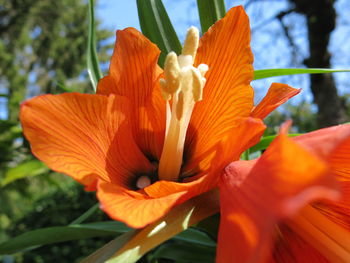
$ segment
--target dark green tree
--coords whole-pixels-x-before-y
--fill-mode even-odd
[[[77,78],[85,73],[86,62],[85,58],[88,34],[87,1],[79,0],[45,1],[41,0],[0,0],[0,83],[7,89],[8,109],[8,120],[17,121],[20,102],[28,95],[36,95],[36,93],[56,93],[62,91],[62,85],[75,90],[87,90],[88,84],[86,76],[83,82]],[[114,34],[110,31],[98,29],[97,36],[99,40],[103,40]],[[105,51],[108,46],[103,48],[99,46],[101,52]]]
[[[9,169],[29,160],[33,159],[28,146],[21,132],[18,115],[21,102],[26,98],[43,93],[58,93],[66,91],[92,92],[92,88],[87,75],[86,66],[86,56],[88,33],[88,2],[84,0],[62,0],[58,1],[42,0],[0,0],[0,96],[6,100],[7,119],[0,119],[0,233],[5,224],[1,223],[2,214],[12,219],[24,212],[26,208],[24,204],[36,199],[48,192],[47,186],[50,185],[51,176],[45,176],[46,183],[34,178],[20,180],[2,187],[2,182],[6,173]],[[102,29],[97,20],[96,30],[98,54],[102,63],[109,59],[106,52],[112,48],[105,40],[115,33]],[[37,190],[45,184],[45,191]],[[58,188],[51,183],[51,189]],[[20,201],[21,195],[24,202]]]

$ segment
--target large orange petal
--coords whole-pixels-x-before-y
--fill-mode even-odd
[[[194,109],[186,139],[186,148],[192,149],[191,155],[196,158],[208,150],[222,137],[237,124],[236,119],[249,116],[253,105],[253,90],[249,83],[253,78],[253,57],[250,47],[250,31],[248,18],[242,7],[236,7],[227,12],[226,16],[211,27],[201,38],[195,62],[196,65],[203,63],[209,65],[209,70],[206,75],[207,82],[204,88],[203,101],[197,103]]]
[[[136,192],[127,191],[111,183],[100,181],[98,185],[97,196],[101,204],[101,209],[107,213],[112,219],[124,222],[129,226],[135,228],[141,228],[153,222],[162,217],[174,206],[180,203],[181,197],[187,193],[185,192],[178,192],[157,198],[150,198],[143,194]]]
[[[265,262],[272,247],[275,226],[280,220],[291,216],[308,203],[317,199],[334,199],[338,197],[338,192],[333,189],[337,186],[329,173],[329,167],[320,159],[294,142],[284,134],[280,134],[256,163],[250,162],[248,166],[244,161],[235,162],[226,168],[226,172],[221,178],[220,186],[221,216],[217,254],[218,262],[228,262],[234,259],[238,262]]]
[[[325,159],[331,163],[332,171],[337,177],[338,180],[343,180],[350,181],[350,124],[343,124],[345,125],[340,125],[322,129],[299,136],[293,139],[302,145],[312,151],[320,157]]]
[[[340,145],[333,151],[330,157],[330,160],[332,168],[333,173],[337,175],[338,180],[346,181],[350,181],[350,135],[346,140],[342,141]],[[348,125],[348,128],[350,128],[350,125]]]
[[[279,228],[279,232],[273,252],[273,256],[269,262],[282,263],[309,263],[313,262],[322,263],[330,263],[327,259],[322,256],[319,252],[288,227],[282,224]]]
[[[236,126],[232,127],[219,137],[214,136],[214,138],[202,138],[202,141],[198,141],[198,145],[194,145],[196,150],[188,149],[185,153],[185,162],[186,164],[182,172],[183,176],[189,176],[203,172],[211,171],[210,173],[217,175],[223,170],[226,165],[235,160],[238,160],[243,151],[258,143],[266,127],[263,122],[259,119],[249,117],[247,118],[242,118],[236,121]],[[198,178],[198,175],[190,179],[194,180],[194,179]],[[212,172],[214,168],[216,172]],[[200,156],[196,154],[201,153]]]
[[[208,179],[208,174],[205,174],[197,180],[189,182],[182,183],[169,181],[158,181],[151,185],[143,189],[149,197],[156,198],[165,197],[165,196],[180,192],[187,192],[186,199],[188,199],[192,197],[200,194],[207,191],[216,186],[212,181]]]
[[[114,81],[105,80],[99,83],[97,93],[100,94],[108,95],[112,93],[122,95],[127,97],[132,101],[139,101],[141,102],[148,99],[151,95],[154,87],[162,71],[157,64],[160,51],[156,45],[151,42],[137,30],[133,28],[125,28],[127,29],[117,31],[116,38],[116,42],[110,65],[108,79],[110,78]]]
[[[207,174],[195,181],[186,183],[182,183],[167,181],[158,181],[137,192],[124,189],[107,182],[100,182],[97,195],[101,203],[102,209],[112,218],[124,222],[130,226],[136,228],[140,228],[164,216],[171,208],[184,202],[195,196],[197,196],[212,189],[216,185]]]
[[[132,126],[132,130],[136,140],[142,151],[150,158],[159,158],[162,148],[165,130],[165,102],[161,96],[158,80],[162,71],[157,64],[158,58],[160,51],[155,44],[151,43],[147,38],[134,28],[128,28],[121,31],[117,31],[117,39],[113,55],[111,61],[109,75],[103,78],[99,83],[97,93],[107,95],[112,93],[121,95],[127,97],[131,102],[133,113]]]
[[[342,193],[342,197],[340,200],[336,201],[327,201],[320,202],[314,205],[320,212],[339,225],[346,229],[350,232],[350,182],[348,181],[342,181],[344,182],[340,182]]]
[[[31,145],[33,153],[53,170],[69,175],[78,181],[88,186],[96,183],[97,176],[105,180],[128,186],[132,177],[135,172],[148,172],[153,168],[142,154],[131,137],[127,123],[129,111],[129,105],[125,98],[113,95],[109,96],[81,94],[77,93],[67,93],[59,95],[43,95],[22,103],[20,117],[24,132]]]
[[[264,119],[266,116],[276,108],[284,103],[292,97],[298,94],[302,90],[298,89],[295,89],[285,84],[277,83],[272,83],[272,84],[263,100],[255,107],[251,113],[252,117]]]

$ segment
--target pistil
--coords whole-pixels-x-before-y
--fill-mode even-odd
[[[164,69],[164,74],[165,78],[160,80],[163,97],[168,102],[168,108],[171,104],[171,111],[167,115],[167,124],[164,145],[159,164],[158,175],[160,180],[177,181],[180,173],[182,163],[185,138],[187,130],[195,103],[201,100],[204,86],[206,81],[204,77],[209,67],[205,64],[201,64],[197,67],[193,66],[199,42],[199,33],[197,28],[191,27],[188,31],[181,55],[177,56],[174,52],[169,53],[166,58]]]

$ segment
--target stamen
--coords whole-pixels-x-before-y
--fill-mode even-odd
[[[136,186],[138,189],[142,189],[150,185],[151,185],[151,180],[148,176],[142,175],[144,176],[141,176],[137,179]]]
[[[158,173],[159,179],[164,180],[177,181],[180,173],[182,162],[185,139],[186,133],[194,106],[196,102],[202,100],[203,90],[206,80],[204,77],[209,67],[205,64],[200,64],[196,69],[193,65],[199,42],[199,32],[197,28],[192,27],[188,30],[181,56],[177,57],[174,51],[168,54],[165,62],[164,71],[165,79],[161,79],[160,82],[163,96],[166,101],[172,99],[171,108],[171,114],[167,114],[167,123],[166,134],[163,149],[160,160]]]
[[[185,55],[190,55],[192,58],[192,63],[190,64],[193,64],[197,51],[199,40],[199,33],[197,28],[193,26],[188,29],[188,30],[186,38],[183,49],[182,50],[182,55],[187,56]]]
[[[179,89],[180,85],[180,78],[179,80],[180,69],[177,58],[177,56],[174,52],[170,52],[167,56],[166,58],[164,71],[165,79],[165,83],[164,87],[169,94],[173,94],[174,93]]]
[[[314,208],[310,206],[306,206],[297,217],[287,224],[305,240],[315,248],[326,258],[333,263],[341,263],[350,262],[350,236],[348,231],[339,225],[330,220]]]

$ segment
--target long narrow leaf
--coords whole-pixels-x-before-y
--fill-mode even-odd
[[[114,239],[90,255],[86,258],[81,261],[80,263],[105,263],[109,258],[113,256],[116,250],[117,251],[129,241],[136,234],[137,230],[132,230]],[[133,262],[131,261],[125,261],[125,263],[129,262]]]
[[[211,26],[217,21],[225,16],[226,12],[224,0],[197,0],[197,4],[199,15],[201,25],[202,33],[204,34],[209,28]]]
[[[111,235],[115,235],[127,232],[130,229],[120,222],[108,221],[106,222],[100,222],[78,225],[74,225],[58,227],[54,227],[44,228],[28,232],[25,233],[0,244],[0,254],[10,254],[26,249],[37,246],[73,240],[96,237],[101,236]]]
[[[208,235],[201,231],[195,228],[190,228],[180,233],[171,239],[173,240],[185,242],[192,244],[203,245],[203,246],[212,247],[216,247],[216,242],[213,241]]]
[[[122,235],[111,241],[101,248],[82,261],[81,263],[103,263],[107,261],[111,257],[112,257],[115,252],[122,248],[125,244],[131,240],[138,230],[132,230]],[[205,247],[211,249],[216,247],[216,243],[203,233],[201,231],[190,228],[182,232],[178,235],[173,238],[173,240],[182,241],[192,245],[201,245]],[[124,263],[130,262],[134,262],[128,258],[126,261],[118,261]],[[134,251],[129,254],[131,258],[136,252]]]
[[[16,180],[28,177],[30,177],[42,174],[49,171],[48,167],[43,163],[38,160],[29,160],[31,161],[27,161],[20,164],[15,167],[8,169],[5,174],[5,178],[0,182],[0,186],[4,186]]]
[[[137,5],[140,24],[143,34],[147,37],[160,48],[161,52],[159,60],[159,65],[163,66],[166,56],[169,52],[173,51],[180,55],[182,47],[180,42],[174,29],[167,13],[161,0],[137,0]]]
[[[267,148],[276,137],[278,135],[270,135],[272,136],[267,136],[262,138],[259,143],[255,145],[249,149],[249,153],[253,153],[259,151],[267,149]],[[289,137],[293,137],[301,135],[302,134],[288,134]]]
[[[305,68],[307,69],[299,68],[282,68],[278,69],[271,69],[255,70],[254,73],[254,80],[262,79],[267,78],[286,75],[307,74],[316,74],[342,72],[350,72],[350,69],[332,69],[312,68]]]
[[[154,223],[149,225],[142,229],[132,231],[127,233],[112,241],[82,261],[80,263],[92,263],[105,262],[106,254],[111,255],[116,252],[106,263],[128,263],[135,262],[150,250],[172,237],[188,228],[190,226],[218,212],[219,206],[218,193],[216,189],[209,192],[191,199],[173,209],[163,218]]]
[[[87,68],[90,79],[91,82],[94,90],[96,91],[98,81],[102,78],[102,73],[99,65],[99,61],[97,56],[96,45],[95,27],[94,10],[94,0],[89,0],[89,7],[88,5],[89,13],[89,32],[88,37],[87,58]]]
[[[162,259],[166,259],[173,260],[178,263],[194,262],[209,263],[215,262],[215,254],[216,250],[215,247],[209,247],[192,244],[181,243],[183,244],[164,244],[151,256],[151,260]]]
[[[69,224],[72,225],[80,224],[86,220],[92,215],[99,209],[99,203],[96,204],[88,209],[88,210],[73,221]]]

